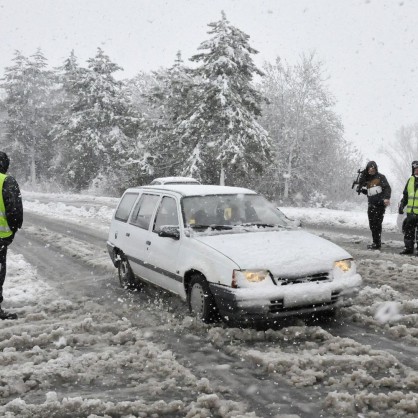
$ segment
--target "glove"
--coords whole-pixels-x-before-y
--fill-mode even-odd
[[[398,212],[398,213],[402,215],[403,214],[404,214],[403,208],[401,207],[399,207]]]
[[[365,189],[361,189],[361,193],[365,194],[366,196],[367,194],[367,190]]]

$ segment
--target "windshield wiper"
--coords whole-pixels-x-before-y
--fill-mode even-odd
[[[271,227],[269,228],[278,227],[284,227],[283,225],[275,224],[271,224],[256,222],[252,222],[254,223],[245,223],[238,226],[249,226],[266,227],[264,228]]]
[[[206,229],[210,228],[213,230],[231,230],[232,228],[232,226],[224,225],[213,225],[215,224],[209,225],[197,224],[193,224],[189,226],[194,229]]]

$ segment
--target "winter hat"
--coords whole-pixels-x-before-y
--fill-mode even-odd
[[[414,174],[414,171],[417,167],[418,169],[418,161],[416,160],[412,162],[412,174]]]
[[[378,170],[378,169],[377,165],[375,161],[369,161],[366,166],[366,171],[368,171],[371,167],[372,169],[372,167],[376,169],[376,173]]]
[[[9,158],[6,153],[0,151],[0,173],[1,173],[5,174],[7,171],[8,170],[10,161]]]

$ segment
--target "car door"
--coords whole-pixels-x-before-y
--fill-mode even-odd
[[[151,232],[150,229],[151,221],[154,217],[155,211],[161,196],[157,193],[143,193],[136,203],[132,211],[129,221],[129,228],[127,228],[124,240],[124,252],[129,261],[134,274],[146,280],[150,280],[150,269],[147,268],[148,249]]]
[[[168,226],[180,228],[178,203],[175,197],[164,195],[160,202],[154,220],[149,242],[147,254],[147,261],[148,267],[152,270],[150,273],[153,278],[153,282],[166,289],[178,294],[184,294],[183,279],[178,273],[177,264],[178,266],[178,255],[180,247],[182,244],[182,236],[178,239],[170,237],[162,237],[158,235],[162,226]]]

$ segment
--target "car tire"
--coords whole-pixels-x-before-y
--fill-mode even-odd
[[[205,323],[212,323],[219,320],[219,316],[215,301],[208,284],[205,278],[199,274],[194,274],[191,279],[188,289],[188,303],[190,312],[193,314]]]
[[[121,255],[118,265],[118,274],[120,285],[122,288],[131,290],[135,288],[135,280],[134,275],[130,266],[129,262],[125,256]]]

